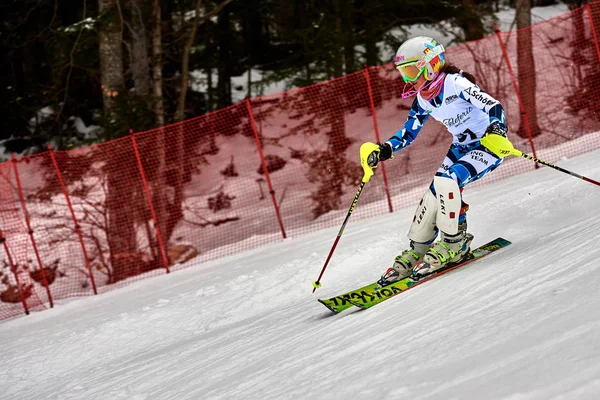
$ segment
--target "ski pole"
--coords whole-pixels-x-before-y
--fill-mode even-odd
[[[502,158],[511,155],[525,158],[552,168],[596,185],[600,186],[600,182],[554,165],[526,154],[519,150],[514,148],[511,142],[506,138],[502,136],[494,134],[486,134],[481,140],[481,144],[495,154]]]
[[[321,287],[320,281],[336,247],[342,235],[346,225],[356,205],[365,185],[374,174],[373,169],[374,167],[369,166],[367,162],[368,155],[373,151],[378,149],[380,147],[373,143],[364,143],[360,149],[360,158],[364,173],[363,177],[353,201],[335,240],[323,267],[317,280],[313,282],[313,294],[317,288]]]

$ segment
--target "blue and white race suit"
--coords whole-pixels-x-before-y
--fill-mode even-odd
[[[481,145],[480,140],[485,133],[486,129],[492,122],[497,121],[506,125],[506,119],[502,104],[460,74],[447,74],[444,79],[443,87],[438,95],[430,101],[423,99],[420,94],[417,94],[403,128],[388,140],[394,152],[404,149],[413,142],[430,115],[443,124],[453,136],[452,144],[442,164],[436,172],[436,176],[444,176],[454,179],[461,189],[467,184],[480,178],[500,165],[502,160]],[[460,221],[464,221],[466,215],[462,211]],[[430,189],[435,192],[432,184]]]

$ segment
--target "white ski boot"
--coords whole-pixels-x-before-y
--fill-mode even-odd
[[[403,279],[410,276],[413,272],[413,268],[419,263],[435,239],[435,235],[432,240],[426,243],[420,243],[410,240],[410,249],[405,250],[395,258],[393,266],[384,273],[378,282],[381,287]]]
[[[424,276],[459,263],[468,257],[470,250],[470,245],[473,239],[473,235],[466,232],[466,223],[463,228],[461,225],[458,234],[452,235],[441,232],[441,240],[437,241],[423,256],[423,261],[414,271],[416,276]]]

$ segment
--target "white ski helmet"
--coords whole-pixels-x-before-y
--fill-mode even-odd
[[[445,63],[445,51],[444,47],[432,38],[423,36],[418,36],[405,41],[399,48],[396,53],[395,60],[396,67],[402,75],[405,83],[412,82],[417,80],[422,73],[426,80],[431,81],[436,78],[440,70]]]

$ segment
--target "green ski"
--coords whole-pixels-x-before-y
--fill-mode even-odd
[[[361,288],[345,293],[332,297],[328,299],[318,299],[319,302],[324,305],[330,310],[335,313],[338,313],[352,307],[354,305],[349,301],[353,298],[360,298],[371,293],[376,290],[380,286],[375,282]]]
[[[470,252],[470,257],[458,264],[450,266],[433,274],[417,280],[411,278],[407,278],[383,287],[381,287],[375,282],[355,290],[350,291],[327,299],[318,299],[319,302],[335,313],[339,313],[352,307],[353,305],[360,308],[368,308],[408,289],[447,272],[465,265],[475,260],[483,257],[497,250],[507,246],[512,243],[502,238],[498,238]]]
[[[434,273],[418,279],[413,277],[409,277],[377,289],[366,292],[361,296],[355,295],[351,297],[348,301],[359,308],[367,309],[409,289],[448,272],[466,265],[474,261],[484,257],[498,250],[506,247],[512,243],[502,238],[498,238],[471,251],[470,255],[467,259],[462,261],[457,264],[449,266]]]

